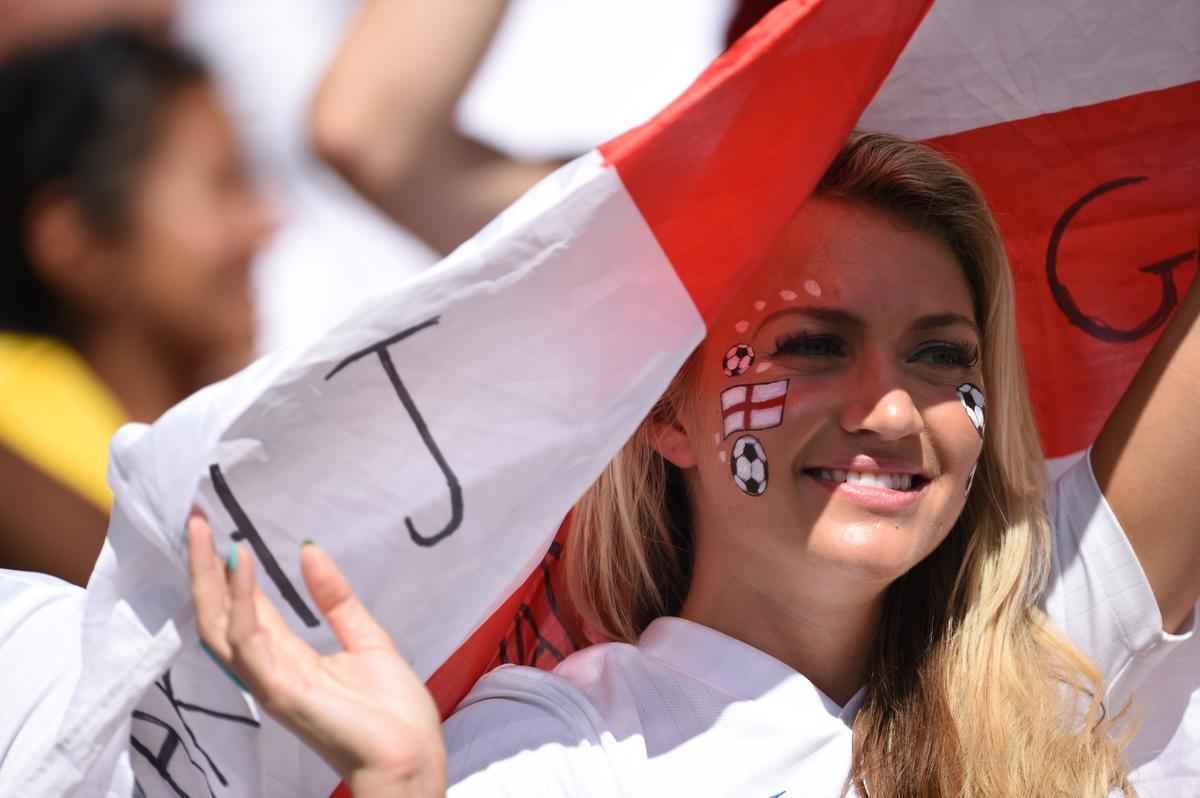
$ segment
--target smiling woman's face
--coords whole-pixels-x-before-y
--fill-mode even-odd
[[[766,268],[730,301],[722,318],[711,327],[691,382],[692,400],[682,421],[682,434],[661,438],[663,454],[686,470],[698,547],[716,546],[730,562],[769,559],[851,571],[873,583],[888,584],[922,560],[943,540],[961,511],[982,446],[983,386],[978,356],[980,344],[969,286],[953,252],[936,236],[912,230],[885,213],[847,202],[814,198],[799,213],[773,251]]]

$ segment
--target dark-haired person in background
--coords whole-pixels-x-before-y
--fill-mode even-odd
[[[124,420],[149,421],[191,392],[242,367],[252,356],[255,324],[249,277],[250,258],[272,230],[271,214],[248,180],[226,115],[201,64],[180,51],[132,32],[108,30],[26,51],[0,66],[0,392],[0,567],[48,573],[79,584],[85,583],[103,541],[110,499],[104,480],[108,438]]]

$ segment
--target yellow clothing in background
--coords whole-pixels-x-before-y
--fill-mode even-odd
[[[0,443],[43,472],[81,495],[107,514],[111,510],[112,497],[106,481],[109,440],[127,419],[117,400],[72,348],[53,338],[0,332]]]

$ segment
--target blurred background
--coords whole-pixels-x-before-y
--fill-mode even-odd
[[[470,0],[252,0],[0,0],[0,223],[3,227],[0,291],[0,568],[42,571],[84,585],[103,541],[111,499],[105,480],[108,439],[126,421],[148,422],[197,389],[234,372],[264,352],[301,345],[351,313],[360,301],[430,267],[556,166],[646,119],[672,99],[737,35],[775,4],[775,0]]]

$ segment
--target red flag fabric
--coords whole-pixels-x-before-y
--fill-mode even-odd
[[[1006,241],[1016,284],[1020,332],[1037,417],[1047,455],[1060,458],[1091,444],[1195,274],[1200,224],[1200,83],[1193,82],[932,139],[930,143],[953,156],[976,178],[993,207]]]

